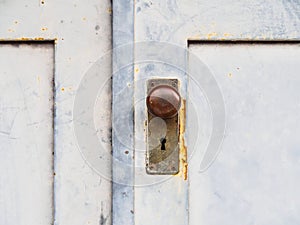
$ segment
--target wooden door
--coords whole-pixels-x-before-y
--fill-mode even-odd
[[[107,53],[111,47],[111,1],[67,1],[27,0],[23,1],[13,0],[11,1],[0,1],[0,66],[0,166],[2,174],[0,180],[0,224],[12,225],[83,224],[109,224],[111,220],[111,195],[110,182],[94,170],[85,160],[85,155],[81,150],[74,131],[73,107],[76,97],[77,90],[86,73],[99,58]],[[107,105],[96,110],[99,116],[95,126],[103,131],[99,135],[99,143],[102,139],[109,150],[110,120],[110,93],[106,93],[103,98]],[[110,62],[101,66],[110,69]],[[110,79],[110,74],[102,74],[105,78]],[[106,162],[106,166],[110,169],[110,163]]]
[[[131,83],[134,88],[123,102],[115,100],[113,109],[116,116],[121,110],[135,114],[134,118],[126,117],[126,121],[132,121],[126,129],[128,141],[125,147],[120,145],[117,133],[113,139],[113,149],[115,156],[129,166],[123,168],[127,174],[119,177],[116,171],[116,180],[126,180],[130,187],[117,185],[113,189],[114,218],[115,224],[123,224],[127,221],[145,225],[160,224],[267,224],[299,224],[299,183],[296,179],[299,175],[298,156],[299,143],[297,135],[299,131],[299,101],[298,94],[299,70],[300,4],[294,1],[234,1],[230,0],[156,1],[141,0],[136,2],[130,1],[117,1],[114,17],[116,27],[126,27],[126,39],[121,39],[122,35],[115,27],[114,34],[115,44],[131,42],[133,47],[128,47],[128,55],[134,58],[134,65],[125,72],[124,80],[120,82],[117,75],[113,85],[115,95],[125,88],[119,84]],[[145,87],[147,79],[156,78],[175,78],[179,79],[182,85],[181,94],[187,105],[185,132],[188,160],[187,176],[174,176],[150,175],[146,173],[145,146],[146,134],[145,113],[147,109],[145,103]],[[129,149],[130,155],[124,153]],[[122,58],[122,51],[118,55]]]

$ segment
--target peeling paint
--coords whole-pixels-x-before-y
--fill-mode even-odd
[[[72,87],[62,87],[61,90],[62,92],[67,91],[72,91]]]
[[[223,36],[225,37],[229,37],[234,35],[229,33],[228,33],[224,33]]]
[[[0,38],[0,41],[57,41],[57,38],[52,38],[46,39],[42,37],[34,37],[36,38],[28,37],[21,37],[19,38]]]
[[[0,41],[52,41],[56,39],[46,39],[42,37],[31,38],[27,37],[21,37],[19,38],[10,39],[8,38],[9,39],[5,38],[0,38]]]
[[[178,175],[182,176],[185,179],[183,180],[187,180],[188,172],[187,153],[187,148],[185,145],[185,138],[184,140],[186,121],[186,102],[185,98],[182,102],[182,105],[179,114],[180,127],[179,130],[179,147],[180,167],[180,171]]]
[[[207,37],[206,35],[207,39],[210,39],[219,35],[215,32],[213,32],[208,34],[207,33]]]

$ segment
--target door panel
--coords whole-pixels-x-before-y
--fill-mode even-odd
[[[203,156],[203,149],[196,149],[189,162],[190,180],[190,224],[218,225],[223,224],[299,224],[300,199],[299,194],[300,182],[299,151],[300,141],[298,137],[300,130],[300,101],[299,92],[300,78],[299,74],[300,66],[300,44],[290,44],[271,43],[233,44],[200,44],[191,44],[188,50],[208,66],[217,81],[222,92],[226,108],[226,132],[220,152],[216,159],[206,171],[200,171],[200,163]],[[201,146],[201,142],[207,142],[206,138],[200,138],[195,146]],[[209,121],[201,121],[201,126],[209,126]],[[196,120],[191,119],[190,123]]]
[[[111,46],[111,1],[107,0],[102,1],[94,0],[89,1],[67,0],[16,0],[0,1],[0,16],[1,20],[0,41],[46,42],[51,41],[55,46],[55,74],[54,78],[55,88],[54,148],[54,200],[55,208],[53,217],[56,225],[71,224],[75,225],[90,224],[109,224],[111,219],[111,182],[102,175],[103,171],[95,171],[86,159],[77,141],[74,130],[73,109],[78,88],[88,69],[94,65],[97,60],[107,53]],[[109,81],[101,98],[102,104],[95,106],[95,126],[91,128],[97,132],[100,144],[110,151],[110,135],[111,131],[110,110],[111,109]],[[102,78],[106,80],[110,79],[111,73],[101,73]],[[109,70],[111,66],[109,60],[100,66]],[[110,170],[109,160],[101,165]],[[28,213],[28,208],[20,213]],[[103,157],[100,153],[96,157]],[[0,187],[0,191],[7,186]],[[53,207],[50,203],[49,210]],[[0,164],[4,163],[0,158]]]
[[[0,224],[15,225],[13,224],[26,225],[50,225],[53,221],[53,110],[53,89],[54,67],[54,44],[21,44],[16,42],[15,44],[0,44],[0,144],[1,161],[0,166],[1,175],[0,180]]]

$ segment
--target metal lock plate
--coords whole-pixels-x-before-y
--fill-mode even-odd
[[[171,118],[164,119],[151,114],[148,109],[147,114],[147,139],[146,170],[148,174],[168,175],[177,174],[179,170],[179,114]],[[147,96],[149,96],[150,92],[156,87],[160,85],[167,85],[173,88],[178,91],[178,79],[152,79],[147,81]]]

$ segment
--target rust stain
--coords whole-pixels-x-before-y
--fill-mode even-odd
[[[230,37],[233,37],[234,35],[230,33],[219,34],[216,32],[213,32],[205,34],[201,34],[199,33],[194,35],[190,37],[189,36],[189,40],[197,40],[195,41],[205,39],[210,40],[214,38],[220,38],[220,40],[226,40]]]
[[[62,87],[61,90],[62,92],[67,91],[72,91],[72,87]]]
[[[43,31],[47,31],[49,29],[46,27],[42,27],[41,30]]]
[[[139,72],[139,68],[137,66],[135,69],[135,73],[138,73]]]
[[[231,78],[232,77],[232,73],[229,73],[228,76],[229,77]]]
[[[16,31],[12,29],[8,29],[8,32],[14,32]]]
[[[207,35],[207,39],[210,39],[219,35],[215,32],[213,32],[208,34]]]
[[[110,6],[107,10],[108,13],[111,14],[112,14],[112,8]]]
[[[42,37],[38,37],[34,38],[30,37],[22,37],[18,38],[0,38],[0,41],[54,41],[55,45],[56,44],[58,39],[57,38],[53,38],[52,40],[52,38],[48,39],[48,38],[46,39]]]
[[[228,37],[233,36],[232,34],[228,33],[224,33],[223,35],[224,37]]]
[[[183,100],[181,108],[179,114],[179,120],[180,124],[179,133],[179,148],[180,166],[180,170],[179,175],[180,175],[185,179],[183,180],[187,180],[188,174],[187,152],[187,148],[185,145],[184,135],[185,131],[186,121],[186,100]]]
[[[41,37],[36,37],[38,38],[34,38],[34,40],[39,40],[37,41],[45,40],[45,39]]]
[[[86,17],[83,17],[82,20],[85,21],[86,21]]]
[[[201,39],[201,34],[196,34],[193,36],[189,37],[189,40],[197,40]]]

